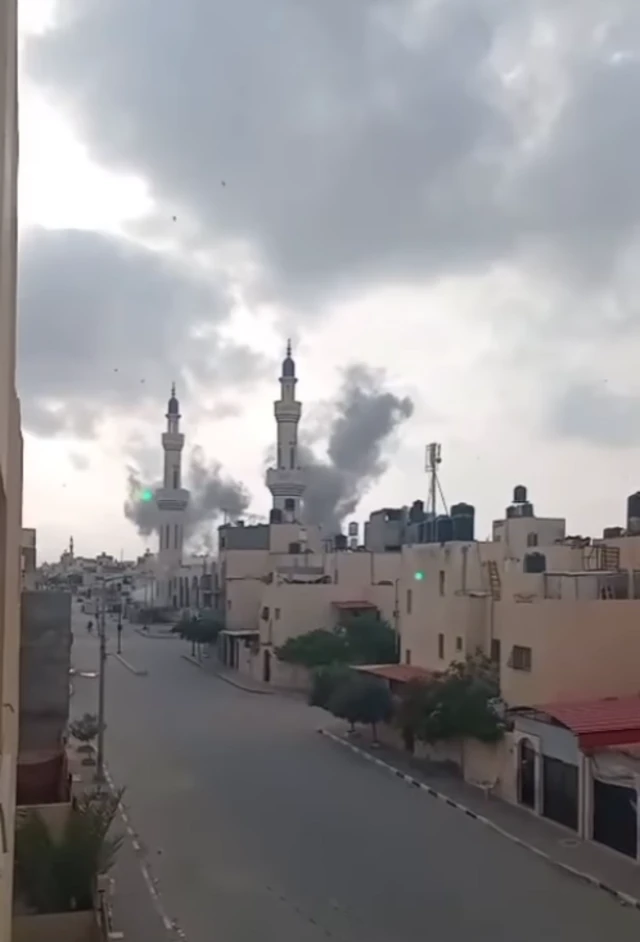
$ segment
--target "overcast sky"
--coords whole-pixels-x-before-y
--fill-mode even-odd
[[[171,381],[177,382],[188,443],[249,492],[253,513],[264,514],[270,502],[262,481],[266,454],[275,437],[272,408],[285,338],[293,337],[306,436],[320,454],[330,435],[331,405],[356,364],[378,370],[383,394],[408,405],[385,445],[386,464],[376,452],[376,472],[360,487],[359,519],[377,506],[407,503],[426,494],[423,447],[433,439],[443,444],[442,484],[447,501],[469,500],[478,507],[480,537],[503,511],[515,483],[527,483],[538,514],[567,516],[570,532],[598,533],[604,525],[623,524],[625,496],[640,487],[640,236],[640,5],[634,0],[362,0],[22,0],[20,383],[26,440],[25,525],[37,526],[41,555],[54,559],[72,533],[79,553],[137,551],[147,545],[123,513],[131,467],[151,481],[161,472],[160,437]]]

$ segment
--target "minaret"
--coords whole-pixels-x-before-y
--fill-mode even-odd
[[[162,445],[164,453],[164,464],[163,485],[156,493],[156,502],[159,514],[159,535],[157,585],[158,602],[161,606],[176,607],[178,595],[177,586],[177,574],[182,561],[185,516],[189,500],[189,492],[182,487],[181,472],[181,457],[184,444],[184,436],[180,431],[180,411],[174,383],[172,386],[166,415],[167,425],[166,430],[162,435]]]
[[[277,448],[276,466],[267,470],[266,483],[273,497],[272,522],[289,522],[300,521],[301,502],[306,486],[305,474],[298,461],[298,425],[300,420],[302,407],[295,395],[297,380],[295,374],[295,364],[292,357],[291,342],[288,341],[280,378],[281,396],[274,404],[274,413],[277,425]]]

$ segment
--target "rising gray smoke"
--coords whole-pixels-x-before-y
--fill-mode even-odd
[[[385,376],[383,371],[373,370],[361,364],[355,364],[346,369],[341,389],[334,405],[334,416],[330,429],[327,446],[327,460],[319,459],[309,447],[301,447],[300,463],[307,470],[307,487],[304,500],[305,517],[309,523],[320,524],[327,533],[339,532],[344,519],[354,512],[362,497],[372,484],[382,476],[387,466],[384,451],[390,437],[400,424],[412,415],[415,406],[409,397],[400,398],[385,389]]]
[[[185,528],[185,539],[194,549],[211,552],[213,545],[213,528],[225,516],[232,520],[239,518],[249,506],[250,495],[241,483],[223,475],[220,464],[216,462],[207,465],[203,450],[194,446],[189,457],[185,486],[190,492],[190,500],[187,512]],[[152,495],[162,486],[160,482],[144,481],[136,468],[129,466],[127,470],[127,499],[124,505],[125,516],[133,523],[141,536],[148,537],[159,529],[159,513],[154,499],[145,499]]]

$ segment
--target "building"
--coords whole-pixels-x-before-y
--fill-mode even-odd
[[[639,689],[635,660],[640,654],[640,633],[636,630],[640,615],[640,572],[621,568],[619,548],[567,535],[564,519],[537,517],[523,487],[518,487],[504,517],[494,522],[491,541],[454,541],[403,547],[400,584],[401,661],[435,671],[444,669],[453,661],[480,651],[494,659],[499,668],[503,696],[511,707],[597,697],[631,695]]]
[[[18,743],[21,566],[20,562],[22,495],[22,439],[19,401],[16,392],[16,291],[18,119],[17,108],[17,12],[15,0],[5,0],[0,6],[0,371],[0,701],[0,813],[2,819],[0,850],[0,940],[10,939],[11,932],[12,894],[16,775]]]
[[[167,425],[162,437],[162,444],[164,455],[163,484],[155,493],[155,499],[158,511],[158,551],[156,563],[156,582],[155,603],[161,607],[175,608],[179,606],[178,572],[182,562],[186,514],[190,496],[188,490],[182,487],[182,471],[181,464],[184,445],[184,436],[180,431],[180,409],[174,384],[171,390],[166,416]]]
[[[281,392],[278,400],[274,402],[274,412],[277,430],[276,447],[276,465],[266,471],[266,484],[273,497],[271,516],[271,522],[293,522],[301,520],[301,508],[306,482],[304,470],[299,466],[298,439],[298,428],[302,410],[301,404],[296,398],[296,389],[297,381],[294,361],[292,357],[291,343],[288,341],[285,358],[282,364],[280,383]]]
[[[21,583],[23,589],[31,590],[36,588],[37,568],[36,530],[32,528],[23,528],[21,530],[21,544],[20,548],[21,564]]]

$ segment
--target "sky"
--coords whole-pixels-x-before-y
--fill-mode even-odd
[[[363,520],[372,509],[426,498],[425,444],[442,443],[441,485],[448,504],[464,500],[476,505],[479,538],[503,512],[515,484],[526,484],[539,515],[567,516],[569,533],[599,534],[603,526],[624,524],[625,496],[640,488],[640,237],[640,110],[640,8],[635,0],[439,0],[179,0],[21,0],[20,332],[19,381],[25,439],[24,524],[37,527],[40,558],[56,559],[73,533],[77,553],[133,554],[154,543],[153,533],[139,531],[123,506],[161,474],[160,440],[171,382],[177,385],[187,443],[184,457],[202,512],[199,540],[220,521],[221,495],[238,494],[242,513],[262,517],[270,506],[263,475],[275,438],[273,401],[287,337],[293,341],[303,412],[301,434],[314,479],[340,521]]]

